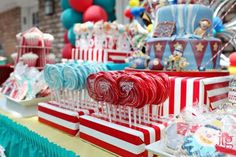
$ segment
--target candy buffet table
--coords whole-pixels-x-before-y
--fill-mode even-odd
[[[162,157],[174,157],[174,156],[165,152],[164,153],[164,148],[161,142],[159,141],[154,143],[153,143],[145,147],[148,152],[149,156],[158,155]]]
[[[0,115],[3,115],[8,117],[14,121],[26,127],[40,135],[41,135],[47,138],[52,142],[57,144],[65,148],[74,152],[80,156],[83,157],[94,157],[98,156],[105,157],[112,157],[116,156],[108,152],[102,150],[92,145],[81,140],[77,137],[73,137],[54,129],[39,122],[38,121],[37,117],[25,118],[16,118],[0,109]],[[3,98],[4,97],[0,96],[0,105],[4,105]]]

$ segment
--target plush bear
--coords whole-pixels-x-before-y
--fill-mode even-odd
[[[194,34],[199,36],[203,38],[207,36],[207,31],[211,26],[211,22],[207,19],[202,19],[199,24],[199,26],[194,32]]]

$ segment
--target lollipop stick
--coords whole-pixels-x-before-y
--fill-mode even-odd
[[[148,123],[150,123],[150,107],[151,106],[147,105],[147,115]]]
[[[139,124],[141,124],[141,117],[142,113],[141,115],[142,109],[139,109]]]
[[[132,111],[131,107],[128,107],[128,115],[129,123],[129,127],[133,126],[132,125],[131,122],[132,124],[131,119],[131,109]]]
[[[121,110],[121,105],[119,105],[118,109],[119,107],[119,120],[120,122],[122,118],[121,115],[122,115]]]
[[[137,123],[136,111],[137,111],[134,107],[133,111],[134,119],[134,124],[136,127]]]
[[[111,119],[111,115],[110,104],[106,104],[107,112],[110,123],[112,120]]]
[[[113,105],[113,116],[116,120],[116,107],[117,106]]]

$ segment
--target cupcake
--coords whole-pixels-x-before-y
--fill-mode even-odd
[[[56,56],[55,55],[51,53],[52,54],[48,54],[46,57],[46,63],[49,64],[55,64]]]
[[[39,33],[35,32],[29,32],[31,33],[27,33],[24,35],[26,42],[26,44],[29,46],[39,46],[39,44],[41,40],[41,35]]]
[[[13,53],[12,55],[11,53],[11,57],[14,62],[14,66],[16,63],[18,54],[17,53]]]
[[[52,47],[52,44],[54,40],[54,38],[51,34],[45,33],[44,32],[43,37],[45,47],[50,47],[48,48]]]
[[[39,56],[33,53],[28,53],[24,54],[21,58],[21,59],[24,63],[25,64],[26,64],[30,67],[35,67],[37,62],[38,57]]]

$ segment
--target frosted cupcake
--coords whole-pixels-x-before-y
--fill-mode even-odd
[[[46,57],[46,63],[49,64],[55,64],[56,56],[55,55],[51,53],[52,54],[48,54]]]
[[[38,57],[39,56],[33,53],[27,53],[25,54],[21,57],[21,60],[30,67],[35,67],[37,62]]]
[[[39,46],[41,39],[42,38],[40,34],[36,32],[29,32],[31,33],[27,33],[24,35],[26,42],[26,44],[29,46]]]
[[[52,44],[54,40],[54,38],[51,34],[45,33],[44,35],[43,33],[43,38],[45,46],[48,47],[52,47]]]

